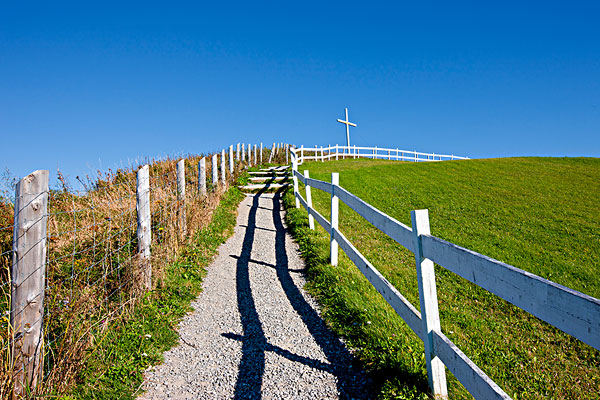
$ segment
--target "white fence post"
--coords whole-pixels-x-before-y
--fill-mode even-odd
[[[354,159],[358,158],[357,148],[355,144],[354,147],[354,157],[353,157]]]
[[[333,266],[338,266],[338,244],[334,237],[334,229],[337,230],[339,225],[338,223],[339,215],[339,198],[335,193],[335,189],[338,184],[339,186],[339,173],[331,173],[331,185],[332,183],[331,192],[331,220],[330,243],[330,261]]]
[[[212,173],[212,181],[213,189],[216,190],[218,186],[218,179],[219,181],[218,174],[218,170],[217,155],[216,153],[212,155],[211,163]]]
[[[298,179],[295,173],[296,172],[298,171],[298,160],[297,156],[293,155],[292,160],[292,168],[293,186],[296,208],[300,208],[300,205],[298,197],[299,192],[298,185]]]
[[[289,162],[289,144],[286,144],[285,147],[286,160],[285,162],[286,166]]]
[[[309,208],[310,209],[312,209],[312,205],[311,188],[309,184],[305,183],[306,198],[307,204]],[[309,223],[309,227],[312,231],[313,230],[315,229],[314,224],[314,217],[310,214],[310,210],[309,210],[309,216],[308,214]],[[309,171],[305,169],[304,174],[304,178],[309,178]]]
[[[151,220],[149,178],[149,166],[145,165],[137,171],[136,203],[137,217],[137,228],[138,250],[142,273],[142,279],[143,285],[146,289],[150,290],[152,286],[152,270],[150,261],[151,247]]]
[[[260,163],[262,166],[263,162],[263,144],[261,141],[260,146]]]
[[[335,152],[336,161],[339,160],[339,147],[337,143],[336,145],[335,150],[336,154]]]
[[[181,232],[185,235],[187,230],[186,221],[186,212],[185,179],[185,160],[183,159],[177,162],[176,172],[177,178],[177,191],[178,203],[179,225]]]
[[[257,156],[257,146],[255,143],[254,148],[254,165],[256,165],[258,161]]]
[[[447,389],[445,367],[441,360],[436,355],[433,346],[433,331],[441,332],[435,277],[434,265],[432,261],[423,257],[421,235],[429,235],[430,233],[428,210],[411,210],[412,227],[414,238],[415,257],[419,292],[421,315],[423,326],[423,335],[422,339],[424,343],[429,386],[434,396],[443,398],[447,397]]]
[[[205,157],[204,157],[199,161],[198,168],[198,180],[199,194],[204,197],[207,193],[206,176],[206,164]]]
[[[224,189],[227,185],[226,174],[226,159],[225,150],[223,149],[221,153],[221,176]]]
[[[249,166],[252,165],[251,151],[251,147],[252,147],[250,143],[249,143],[247,148],[248,150],[248,155],[247,153],[248,160],[248,164]]]
[[[234,168],[233,149],[233,145],[230,145],[229,150],[229,165],[230,173],[232,176],[234,172]]]
[[[300,156],[301,160],[304,161],[304,145],[301,145],[300,152],[301,155]]]
[[[43,329],[46,251],[48,186],[49,170],[37,170],[19,181],[16,187],[14,212],[13,255],[11,271],[11,299],[10,322],[12,329],[12,346],[11,350],[13,370],[13,399],[29,398],[27,391],[36,387],[43,377]]]
[[[244,162],[245,160],[245,145],[243,142],[241,145],[241,162]]]
[[[236,154],[236,158],[239,163],[240,160],[240,143],[237,143]]]

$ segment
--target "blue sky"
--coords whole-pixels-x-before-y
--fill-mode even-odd
[[[112,3],[108,2],[4,2],[0,7],[0,132],[4,149],[0,164],[20,177],[36,169],[60,169],[72,177],[127,163],[137,158],[213,151],[241,141],[270,143],[280,141],[307,145],[345,143],[345,128],[336,121],[349,106],[351,120],[359,125],[350,136],[353,144],[386,146],[488,158],[525,155],[600,156],[600,4],[596,2],[285,2]]]

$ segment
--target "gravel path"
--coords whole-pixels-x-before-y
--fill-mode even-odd
[[[219,248],[219,255],[208,269],[203,291],[193,304],[195,311],[184,318],[179,327],[180,345],[165,353],[165,362],[147,371],[144,385],[145,393],[138,399],[307,399],[368,398],[366,390],[368,383],[366,375],[352,365],[352,357],[341,341],[330,332],[320,318],[315,301],[304,292],[303,264],[296,244],[291,238],[283,224],[280,194],[264,194],[249,195],[240,205],[234,235]]]

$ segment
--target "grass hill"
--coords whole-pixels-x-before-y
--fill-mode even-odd
[[[309,170],[312,178],[329,181],[331,172],[340,172],[340,185],[389,215],[410,226],[410,210],[428,208],[432,234],[595,297],[600,297],[600,159],[580,158],[506,158],[416,164],[363,159],[305,163],[298,170]],[[504,301],[436,265],[439,304],[442,331],[513,398],[594,398],[600,385],[600,353]],[[421,398],[428,389],[422,343],[369,284],[347,257],[341,254],[339,268],[328,265],[329,236],[319,225],[314,233],[307,230],[306,211],[293,209],[293,194],[287,193],[288,224],[298,239],[309,266],[310,289],[322,304],[326,318],[335,331],[346,337],[366,366],[373,370],[382,398]],[[340,202],[340,229],[386,278],[419,309],[414,256]],[[313,205],[323,215],[329,219],[329,195],[313,188]],[[456,379],[449,377],[450,398],[469,398],[468,394]]]

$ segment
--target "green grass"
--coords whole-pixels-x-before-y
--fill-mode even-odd
[[[190,245],[186,247],[175,263],[166,272],[166,276],[161,286],[154,291],[147,294],[133,313],[113,322],[102,337],[90,350],[91,355],[82,371],[78,376],[78,384],[70,395],[65,399],[134,399],[143,381],[143,374],[146,368],[161,362],[163,352],[177,344],[178,336],[175,330],[177,324],[185,314],[191,310],[190,303],[200,292],[205,267],[212,261],[218,246],[230,236],[235,225],[237,206],[244,195],[236,188],[231,188],[224,196],[214,213],[210,225],[199,231]]]
[[[331,172],[339,172],[341,186],[410,227],[410,210],[428,208],[432,234],[593,296],[600,297],[600,209],[596,200],[600,197],[600,160],[585,158],[508,158],[419,164],[366,160],[347,160],[323,163],[306,163],[299,168],[301,173],[308,168],[313,178],[329,181]],[[436,276],[442,331],[513,398],[599,398],[600,376],[600,357],[599,352],[436,265]],[[373,371],[381,398],[423,398],[427,389],[422,343],[370,285],[345,255],[341,255],[339,268],[328,265],[329,235],[319,227],[314,231],[307,230],[306,211],[293,209],[293,196],[289,192],[285,198],[288,223],[295,235],[307,260],[310,290],[323,306],[325,318],[335,331],[346,338],[366,367]],[[340,204],[340,229],[351,241],[418,310],[419,305],[414,256],[379,231],[347,207]],[[329,195],[313,189],[313,203],[321,214],[329,218]],[[450,398],[469,398],[468,392],[449,374]]]

